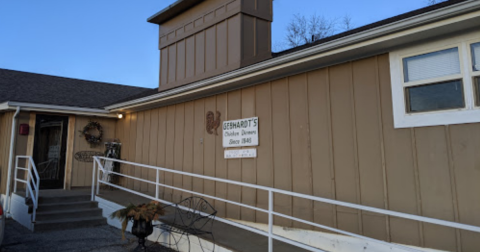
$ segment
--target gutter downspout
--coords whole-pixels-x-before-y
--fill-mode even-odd
[[[13,165],[15,141],[16,137],[16,128],[17,118],[19,114],[20,110],[20,106],[17,106],[16,112],[15,113],[13,117],[12,123],[11,138],[10,143],[9,158],[8,169],[7,182],[6,195],[4,208],[6,211],[6,217],[10,217],[11,216],[10,211],[10,205],[11,201],[10,192],[10,188]]]

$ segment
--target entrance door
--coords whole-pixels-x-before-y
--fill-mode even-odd
[[[40,176],[40,189],[62,189],[64,185],[65,165],[65,158],[68,122],[68,117],[66,116],[45,115],[37,114],[36,117],[35,134],[33,158]]]

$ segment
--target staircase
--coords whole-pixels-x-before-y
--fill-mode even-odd
[[[91,227],[108,224],[106,220],[102,215],[102,209],[98,208],[98,202],[92,202],[89,195],[79,194],[81,195],[68,195],[68,191],[64,191],[60,194],[51,193],[50,195],[42,196],[43,192],[41,191],[39,198],[39,203],[36,214],[36,221],[34,224],[34,231],[36,232],[67,229]],[[33,206],[27,198],[26,202],[29,207],[29,212],[32,212]]]

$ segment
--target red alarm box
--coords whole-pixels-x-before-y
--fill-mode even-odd
[[[19,134],[22,135],[28,135],[29,133],[29,125],[27,124],[20,124],[19,130]]]

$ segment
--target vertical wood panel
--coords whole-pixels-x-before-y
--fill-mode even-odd
[[[159,126],[159,109],[155,109],[151,111],[150,119],[151,127],[150,125],[149,150],[148,148],[149,156],[149,160],[148,164],[153,166],[157,165],[157,152],[158,146],[160,143],[158,142]],[[156,182],[156,175],[157,175],[156,171],[152,169],[148,169],[148,179],[151,181]],[[148,192],[149,192],[153,195],[154,195],[156,186],[149,183],[148,188]]]
[[[150,137],[151,131],[150,133],[151,121],[151,115],[152,111],[150,110],[146,110],[148,111],[143,112],[143,131],[142,129],[143,138],[141,148],[141,152],[142,154],[141,159],[141,163],[144,164],[148,164],[149,162],[149,155]],[[149,173],[149,169],[147,168],[142,167],[141,170],[141,178],[145,179],[149,179],[148,177]],[[147,192],[149,187],[148,183],[142,182],[140,182],[141,186],[141,191],[146,192]]]
[[[74,177],[72,181],[72,186],[80,186],[84,185],[85,181],[85,164],[86,163],[75,160],[74,164],[73,175]],[[85,145],[86,145],[86,141],[78,133],[78,136],[79,140],[75,142],[75,151],[82,151],[86,150]],[[85,118],[77,118],[75,128],[79,130],[83,129],[84,125],[89,121],[85,122]]]
[[[227,35],[227,21],[222,22],[217,24],[217,28],[216,43],[217,43],[216,50],[216,61],[217,61],[216,65],[216,69],[225,67],[227,64],[227,42],[228,44]]]
[[[410,135],[410,129],[394,129],[393,122],[391,92],[388,55],[378,56],[379,79],[382,113],[382,121],[384,133],[384,140],[385,156],[388,191],[388,202],[390,210],[413,214],[421,214],[420,207],[417,197],[418,188],[416,187],[415,176],[415,162],[412,150],[412,143]],[[398,218],[391,218],[390,229],[392,242],[407,244],[418,246],[422,244],[419,224],[416,222]]]
[[[174,105],[168,107],[167,112],[167,118],[166,122],[167,126],[166,145],[166,153],[165,164],[166,168],[171,169],[175,168],[174,160],[175,144],[176,127],[175,126],[175,117],[176,113],[175,111],[176,107]],[[165,172],[165,185],[173,185],[173,174],[171,173]],[[165,188],[165,200],[169,201],[173,201],[172,189]]]
[[[330,102],[327,69],[323,69],[308,73],[308,91],[309,113],[310,132],[311,144],[312,171],[313,185],[313,195],[333,199],[335,198],[334,177],[332,155],[330,119]],[[335,226],[335,209],[332,205],[318,202],[314,202],[314,218],[315,222],[332,227]]]
[[[463,125],[456,125],[450,126],[450,130],[455,177],[457,197],[458,198],[459,220],[462,223],[467,223],[471,225],[480,226],[480,199],[477,192],[480,192],[480,154],[480,129],[479,124],[467,124]],[[466,251],[470,252],[477,251],[480,246],[480,234],[466,231],[461,231],[462,251]]]
[[[203,125],[204,139],[204,165],[203,170],[205,175],[210,176],[215,176],[216,154],[216,139],[215,135],[206,133],[205,128],[205,124]],[[204,119],[207,112],[212,110],[212,112],[216,110],[216,97],[209,97],[205,99],[205,110],[203,116]],[[203,180],[204,186],[204,193],[210,195],[215,195],[215,183],[209,181]],[[221,217],[224,217],[220,211],[216,214]]]
[[[131,115],[129,114],[125,114],[124,119],[120,121],[124,126],[123,127],[123,137],[119,139],[122,144],[121,151],[121,159],[127,160],[128,161],[132,161],[131,157],[130,156],[130,125]],[[128,165],[122,164],[124,174],[131,175],[132,166]],[[132,183],[131,179],[125,178],[124,179],[124,184],[126,188],[132,189]]]
[[[292,168],[295,172],[292,173],[293,187],[293,191],[296,192],[311,195],[313,186],[311,164],[309,130],[308,114],[307,83],[307,74],[301,74],[288,78],[289,89],[290,129],[290,136],[292,161]],[[302,199],[295,197],[293,200],[293,216],[299,218],[310,221],[313,221],[313,201]],[[308,225],[295,222],[294,227],[304,228],[309,229]]]
[[[381,208],[385,208],[383,172],[382,163],[382,147],[381,139],[382,129],[379,124],[380,118],[379,103],[377,93],[376,58],[369,58],[364,60],[360,60],[353,63],[353,77],[354,101],[356,124],[358,152],[358,160],[360,180],[361,204]],[[387,240],[386,221],[386,217],[368,212],[363,212],[363,228],[364,234],[370,237],[382,240]]]
[[[184,148],[183,165],[183,171],[193,173],[193,158],[194,134],[195,125],[194,120],[194,102],[189,102],[185,104],[185,112],[184,142],[183,144]],[[191,190],[193,189],[192,184],[192,177],[188,176],[183,176],[182,185],[184,189]],[[183,197],[187,197],[191,196],[191,194],[183,193]]]
[[[167,148],[166,144],[167,140],[167,107],[163,107],[159,109],[158,116],[158,133],[157,137],[158,141],[157,148],[157,166],[165,168],[167,167],[166,162],[166,156]],[[165,172],[161,171],[163,172],[159,172],[160,179],[159,180],[160,183],[165,183]],[[165,187],[159,187],[159,196],[162,197],[165,192]]]
[[[350,64],[344,64],[330,68],[331,111],[332,116],[333,148],[334,152],[336,193],[337,199],[343,201],[355,203],[359,203],[357,186],[358,182],[357,172],[355,160],[356,154],[354,145],[355,143],[353,131],[354,123],[352,113],[353,103],[351,93],[352,84],[351,81],[351,71]],[[358,223],[358,215],[357,211],[350,209],[338,207],[337,215],[338,228],[357,233],[361,232]]]
[[[0,144],[3,146],[0,146],[0,154],[1,184],[1,191],[4,195],[6,192],[7,176],[8,172],[8,168],[10,145],[12,125],[13,118],[14,112],[7,112],[0,116]]]
[[[204,174],[203,167],[204,161],[204,148],[205,138],[204,134],[205,130],[205,124],[204,120],[205,114],[204,109],[205,103],[205,99],[201,99],[199,100],[195,100],[194,105],[195,106],[194,111],[195,116],[194,141],[194,155],[193,172],[197,174]],[[204,193],[203,184],[204,183],[202,179],[194,178],[193,181],[193,189],[197,192]]]
[[[137,130],[138,113],[132,113],[130,116],[130,133],[129,154],[129,159],[135,162],[136,158],[137,146],[136,148]],[[129,169],[131,177],[136,175],[136,167],[134,166],[130,166]],[[135,189],[135,183],[133,180],[129,180],[129,188]]]
[[[184,134],[184,130],[185,124],[184,122],[185,118],[185,106],[183,103],[175,105],[175,134],[174,149],[175,147],[174,154],[174,169],[177,170],[182,171],[183,169]],[[174,186],[177,187],[182,188],[183,178],[182,180],[182,175],[174,174]],[[181,199],[181,192],[175,190],[174,197],[174,202],[179,202]]]
[[[29,129],[29,131],[27,143],[27,155],[29,156],[33,156],[34,142],[35,135],[36,117],[36,113],[32,112],[30,112]],[[75,122],[72,123],[74,128],[75,130]],[[73,134],[73,138],[75,135],[76,134]],[[70,127],[70,123],[69,121],[69,125]]]
[[[145,114],[145,112],[138,112],[137,114],[136,129],[136,146],[135,161],[136,163],[140,163],[142,162],[143,150],[143,129]],[[142,168],[137,166],[135,168],[135,173],[134,173],[136,178],[142,178]],[[142,183],[135,179],[134,184],[134,189],[138,191],[142,190],[141,189],[141,185]]]
[[[177,67],[176,74],[176,80],[182,80],[185,78],[186,60],[186,50],[185,46],[186,46],[185,40],[184,40],[177,42],[177,62],[176,69]]]
[[[124,131],[125,123],[125,119],[123,118],[124,119],[117,120],[115,126],[115,131],[116,133],[114,138],[118,140],[121,144],[124,139],[125,129]],[[119,185],[121,186],[125,186],[125,179],[123,176],[119,176],[118,181]],[[120,164],[119,171],[121,174],[125,174],[125,166],[124,164]],[[122,148],[120,151],[120,155],[122,155]],[[120,145],[120,149],[121,148],[124,146]],[[122,157],[123,156],[120,156],[120,160]]]
[[[241,119],[241,90],[233,91],[227,94],[227,120],[232,120]],[[228,171],[227,178],[231,180],[241,181],[241,173],[242,175],[241,166],[241,159],[228,159],[227,162]],[[233,185],[227,185],[227,198],[232,201],[239,202],[241,201],[241,187]],[[232,205],[227,205],[227,217],[229,218],[240,219],[240,207]]]
[[[285,78],[277,81],[272,82],[271,90],[272,100],[272,113],[273,135],[273,155],[274,177],[274,187],[277,188],[292,191],[292,175],[290,142],[289,115],[288,92],[288,84]],[[292,198],[284,195],[275,195],[274,202],[275,211],[285,214],[292,214]],[[291,226],[291,221],[279,218],[275,218],[275,224],[283,226]]]
[[[206,33],[202,32],[201,33],[197,33],[195,36],[195,74],[200,74],[204,72],[205,70],[205,34]]]
[[[228,24],[227,30],[228,36],[227,34],[228,46],[228,63],[229,65],[235,63],[240,62],[241,58],[240,42],[241,38],[241,33],[237,31],[239,31],[241,26],[240,15],[240,14],[237,15],[232,17],[227,20]],[[234,42],[237,41],[237,43]]]
[[[255,28],[254,29],[255,23],[255,18],[247,15],[243,15],[241,16],[242,20],[242,28],[243,32],[242,37],[243,41],[242,54],[242,59],[247,59],[251,58],[256,55],[255,54],[255,32],[254,34]]]
[[[69,116],[68,124],[67,141],[65,165],[65,178],[64,189],[69,190],[71,189],[72,183],[73,158],[74,153],[75,133],[76,135],[75,128],[75,116],[71,115],[73,116]],[[31,116],[35,118],[35,115]]]
[[[160,55],[161,66],[167,66],[167,67],[161,67],[160,70],[160,85],[166,85],[168,82],[168,52],[168,48],[164,48],[166,49],[162,49]]]
[[[191,36],[186,39],[186,63],[185,72],[186,78],[192,77],[195,73],[195,36]]]
[[[437,218],[445,220],[454,221],[454,213],[452,203],[452,195],[451,191],[446,142],[444,130],[444,126],[439,126],[435,127],[415,128],[417,156],[418,160],[419,176],[420,180],[423,215],[428,217]],[[432,248],[454,251],[456,249],[455,234],[454,230],[449,228],[437,226],[425,223],[424,228],[425,246]]]
[[[257,147],[256,170],[257,184],[270,187],[274,187],[274,178],[273,157],[272,116],[272,108],[271,85],[270,83],[255,86],[255,104],[256,114],[259,118],[259,146]],[[257,193],[257,207],[268,209],[268,194],[260,189]],[[257,222],[267,223],[268,217],[266,214],[257,212],[256,217]]]
[[[227,178],[227,162],[224,158],[223,151],[224,150],[222,141],[223,131],[222,125],[221,123],[217,131],[218,135],[214,135],[215,139],[215,149],[216,153],[215,158],[215,176],[222,178]],[[216,111],[220,112],[221,116],[220,121],[224,121],[227,116],[227,94],[221,94],[216,96],[216,110],[212,111],[215,115],[215,120],[218,120],[216,113]],[[225,199],[227,198],[227,193],[228,189],[225,183],[215,182],[215,186],[216,196]],[[226,203],[221,201],[215,201],[215,207],[222,216],[227,216],[225,215],[226,207]]]
[[[256,105],[255,103],[256,99],[255,94],[255,87],[249,87],[241,90],[242,118],[248,118],[256,116],[255,109]],[[242,171],[241,178],[242,182],[256,184],[257,180],[256,175],[257,175],[255,159],[241,159],[241,173]],[[242,203],[252,206],[255,206],[257,193],[257,190],[249,188],[242,187]],[[250,209],[242,208],[241,211],[241,219],[243,220],[255,222],[255,211]],[[245,148],[251,148],[250,146]]]
[[[217,69],[216,68],[216,26],[214,26],[205,30],[205,70],[206,72]]]
[[[104,153],[105,147],[103,143],[96,145],[90,145],[81,134],[77,133],[80,131],[91,121],[96,121],[102,125],[103,131],[103,139],[110,141],[115,138],[116,132],[116,119],[104,118],[93,118],[82,116],[76,116],[74,124],[74,136],[73,153],[76,153],[80,151],[92,151]],[[91,186],[93,167],[93,162],[81,162],[75,159],[73,162],[72,171],[72,187],[80,187]]]
[[[176,70],[177,50],[177,46],[178,45],[174,44],[168,47],[168,83],[174,82],[176,78]]]

